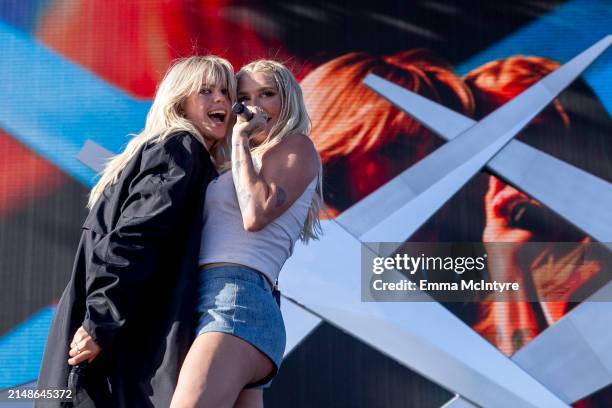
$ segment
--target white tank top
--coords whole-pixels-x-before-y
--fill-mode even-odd
[[[316,186],[317,176],[313,179],[301,196],[281,215],[259,231],[249,232],[244,229],[242,218],[236,194],[231,170],[225,172],[209,183],[206,193],[204,211],[203,229],[199,259],[199,265],[221,262],[227,262],[239,264],[255,269],[264,274],[273,284],[277,279],[280,271],[287,258],[291,255],[296,241],[298,240],[308,213]]]

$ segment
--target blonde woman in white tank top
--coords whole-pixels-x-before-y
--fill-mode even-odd
[[[278,371],[285,347],[285,330],[279,306],[272,295],[281,266],[291,254],[295,240],[317,239],[321,231],[318,218],[322,195],[320,158],[309,136],[310,122],[299,85],[289,70],[277,61],[258,60],[242,68],[238,74],[238,99],[254,114],[250,122],[239,116],[233,129],[232,140],[231,168],[210,184],[206,194],[202,243],[200,254],[200,295],[198,309],[200,316],[197,336],[181,369],[178,384],[171,407],[263,407],[263,388],[267,387]]]

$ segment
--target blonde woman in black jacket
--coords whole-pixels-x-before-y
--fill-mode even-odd
[[[160,84],[147,118],[145,129],[131,140],[124,151],[109,162],[89,198],[90,212],[84,224],[71,278],[60,300],[48,339],[38,383],[38,389],[67,389],[71,366],[84,367],[80,383],[72,395],[75,406],[120,407],[168,407],[177,381],[179,369],[194,335],[195,284],[204,198],[207,184],[217,175],[214,162],[224,155],[230,120],[230,107],[235,95],[233,67],[226,60],[213,56],[195,56],[178,60],[169,70]],[[37,406],[61,406],[60,401],[39,400]]]

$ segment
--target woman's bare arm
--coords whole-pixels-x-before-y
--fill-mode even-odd
[[[255,129],[265,123],[265,119],[258,119],[257,116],[250,121],[261,120],[250,125],[236,125],[232,138],[232,174],[241,211],[245,230],[250,231],[259,231],[279,216],[299,198],[318,171],[318,156],[312,142],[307,136],[300,134],[293,134],[288,136],[267,152],[262,159],[262,166],[259,174],[255,169],[250,149],[249,138],[250,130]]]

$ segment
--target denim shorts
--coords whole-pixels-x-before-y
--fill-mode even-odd
[[[274,298],[268,281],[258,272],[247,267],[235,265],[215,267],[199,271],[199,297],[197,309],[200,316],[197,331],[197,335],[207,332],[221,332],[231,334],[244,340],[266,355],[274,363],[275,367],[272,373],[257,383],[248,384],[245,388],[267,388],[277,373],[281,363],[286,343],[286,332],[280,309]]]

